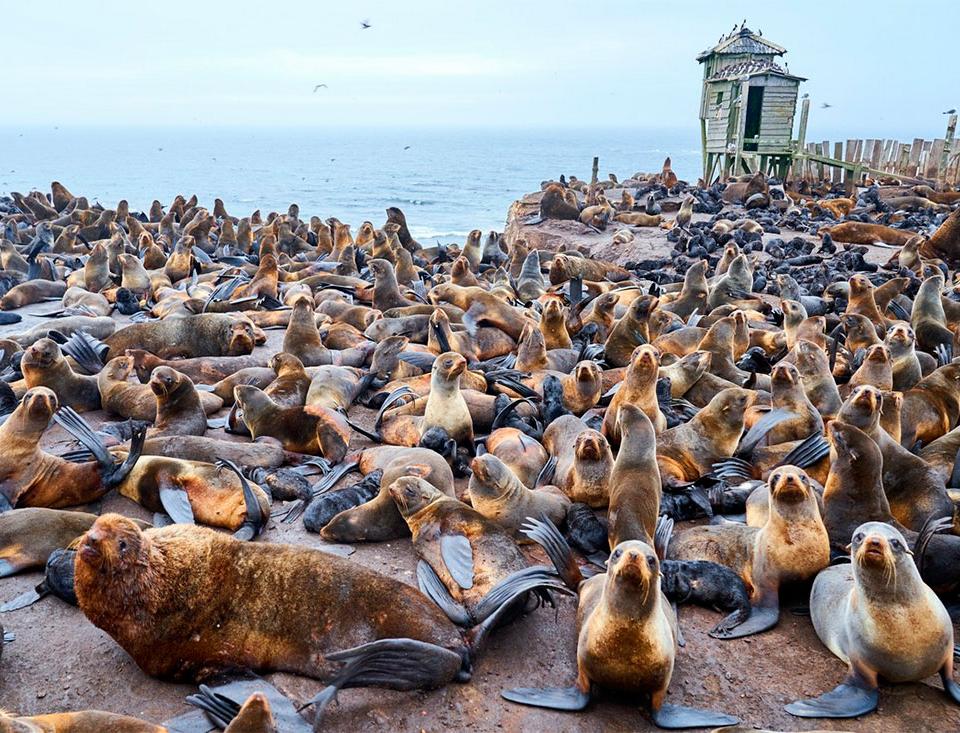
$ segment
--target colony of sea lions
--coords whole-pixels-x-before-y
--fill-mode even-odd
[[[953,680],[953,613],[960,611],[960,531],[954,520],[960,488],[960,298],[951,269],[960,258],[959,197],[930,187],[787,185],[759,174],[711,187],[680,182],[667,161],[660,173],[590,184],[573,178],[544,182],[538,217],[522,222],[511,239],[474,230],[463,245],[416,242],[398,208],[379,227],[287,212],[233,217],[219,198],[209,210],[194,197],[134,212],[125,201],[109,210],[54,183],[50,191],[0,198],[0,308],[44,322],[6,326],[0,380],[0,577],[44,568],[42,586],[4,606],[14,630],[17,609],[51,595],[75,605],[150,677],[201,684],[241,672],[291,672],[323,683],[320,694],[294,701],[317,730],[340,691],[361,686],[413,691],[469,682],[491,636],[508,623],[553,624],[538,607],[579,600],[576,627],[555,627],[577,643],[572,687],[504,689],[505,702],[582,711],[601,689],[627,695],[662,729],[734,724],[736,704],[719,713],[666,701],[683,635],[679,607],[693,603],[723,612],[708,634],[723,641],[762,633],[780,624],[785,593],[810,593],[810,623],[838,659],[835,690],[785,707],[798,717],[855,717],[876,710],[882,686],[940,675],[947,695],[960,705],[960,688]],[[671,253],[603,262],[572,241],[551,250],[529,247],[522,233],[555,218],[592,233],[613,225],[626,248],[638,227],[659,227]],[[189,699],[215,725],[234,732],[276,730],[291,703],[266,682],[233,697],[205,687]],[[400,579],[315,548],[324,543],[396,543],[417,560],[414,577]],[[11,719],[23,729],[151,731],[167,727],[105,712],[54,710],[50,716]],[[311,547],[275,541],[279,528],[299,523],[318,538]],[[99,510],[112,491],[129,503],[131,516]]]

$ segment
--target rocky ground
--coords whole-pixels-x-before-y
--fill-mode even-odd
[[[669,701],[719,710],[739,716],[746,726],[778,730],[939,731],[960,729],[960,711],[943,693],[937,678],[914,684],[881,687],[879,712],[862,719],[846,721],[803,721],[784,713],[783,706],[796,698],[819,694],[841,682],[846,667],[820,644],[807,617],[790,611],[806,603],[802,593],[786,599],[779,626],[763,635],[730,641],[713,640],[706,633],[721,617],[715,612],[683,606],[680,623],[687,643],[678,656]],[[328,711],[325,731],[555,730],[560,731],[622,731],[655,730],[636,701],[600,699],[580,714],[562,714],[514,705],[500,698],[500,690],[513,686],[568,685],[575,679],[575,598],[561,597],[556,612],[544,608],[495,633],[470,682],[429,692],[407,693],[378,690],[347,690]],[[96,708],[139,716],[155,723],[188,711],[183,698],[194,690],[191,686],[165,683],[147,677],[109,636],[92,626],[79,610],[50,597],[30,607],[0,616],[1,624],[17,638],[4,648],[0,668],[0,707],[22,714]],[[408,540],[354,547],[332,546],[305,531],[301,523],[290,526],[272,519],[261,541],[289,542],[342,554],[352,552],[351,560],[415,585],[416,557]],[[663,229],[635,230],[636,240],[615,253],[609,240],[616,227],[598,235],[575,223],[559,222],[524,228],[529,245],[553,248],[563,241],[589,245],[599,257],[625,262],[670,251]],[[291,698],[303,702],[322,688],[318,682],[286,674],[271,674],[267,678]],[[8,600],[40,583],[40,572],[0,580],[0,601]],[[128,499],[111,496],[90,511],[117,511],[149,520],[149,514]],[[53,452],[68,450],[70,437],[55,425],[44,436],[44,446]],[[283,332],[271,331],[267,349],[277,351]],[[22,324],[0,330],[9,334],[33,325],[37,318],[30,316]],[[31,313],[55,310],[57,303],[30,307]],[[547,562],[538,550],[528,550],[532,562]],[[370,423],[371,413],[358,409],[360,421]],[[106,419],[103,413],[87,413],[94,423]],[[880,250],[874,259],[886,259],[890,252]]]

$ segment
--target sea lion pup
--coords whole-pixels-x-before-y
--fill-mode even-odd
[[[207,429],[206,413],[202,406],[198,392],[189,378],[169,367],[161,366],[153,370],[149,386],[156,397],[156,418],[154,424],[154,430],[150,432],[150,438],[170,435],[203,435]]]
[[[546,350],[574,348],[567,326],[563,306],[560,300],[556,298],[551,298],[545,303],[539,326],[544,338]]]
[[[733,724],[738,720],[726,715],[666,703],[665,699],[674,668],[679,632],[674,611],[661,589],[660,563],[654,548],[637,539],[616,546],[607,563],[606,572],[584,579],[565,540],[553,526],[539,520],[530,520],[527,534],[542,545],[568,586],[578,591],[577,682],[570,688],[515,688],[501,693],[505,699],[522,704],[567,711],[586,709],[595,686],[649,700],[652,720],[659,728],[673,729]]]
[[[504,463],[525,486],[536,486],[538,477],[549,459],[549,455],[543,445],[520,430],[512,427],[498,427],[483,441],[483,448]]]
[[[472,474],[469,481],[468,491],[472,507],[486,518],[507,530],[517,539],[530,541],[518,531],[528,516],[538,517],[544,515],[556,524],[563,523],[570,501],[568,497],[555,487],[548,486],[532,490],[517,478],[508,466],[494,455],[488,453],[472,459],[471,466]]]
[[[631,404],[640,408],[650,420],[656,433],[660,433],[667,429],[667,421],[660,409],[656,391],[659,374],[659,354],[653,346],[645,345],[636,348],[623,380],[610,402],[604,415],[602,432],[614,449],[620,445],[620,436],[618,425],[620,408],[626,404]]]
[[[576,202],[576,197],[571,191],[572,200],[566,195],[563,187],[558,184],[551,184],[544,191],[541,197],[539,206],[541,219],[555,219],[578,220],[581,212]]]
[[[392,497],[389,490],[394,481],[403,476],[413,476],[427,481],[447,496],[454,497],[454,477],[447,460],[433,450],[417,447],[382,446],[365,450],[360,456],[358,467],[366,477],[377,471],[382,471],[379,492],[370,501],[337,513],[320,531],[321,537],[330,542],[371,542],[386,541],[409,535],[409,528]]]
[[[657,465],[656,438],[654,427],[643,411],[633,404],[627,403],[621,406],[617,419],[621,443],[610,477],[609,488],[609,538],[611,550],[622,542],[635,539],[652,541],[655,532],[662,491],[660,475]]]
[[[605,359],[611,367],[623,367],[629,364],[636,347],[650,341],[650,334],[647,321],[651,313],[658,307],[659,299],[653,296],[642,296],[631,303],[626,312],[614,325],[605,343],[604,348]]]
[[[254,440],[263,437],[271,437],[280,441],[285,450],[322,456],[335,465],[344,459],[349,442],[350,430],[345,417],[333,410],[318,405],[306,407],[295,406],[281,407],[262,390],[250,385],[237,385],[234,389],[235,402],[243,412],[243,418]]]
[[[842,402],[837,385],[832,374],[827,354],[814,343],[799,339],[792,352],[801,377],[804,391],[810,401],[826,421],[836,416],[840,409]]]
[[[581,420],[571,415],[564,415],[552,421],[544,433],[543,444],[552,458],[557,460],[552,483],[562,490],[572,501],[584,503],[594,508],[605,508],[609,502],[609,483],[614,464],[613,454],[606,438],[599,432],[591,429]]]
[[[753,611],[748,621],[718,638],[735,638],[765,631],[777,623],[779,612],[779,589],[782,584],[809,580],[828,565],[830,557],[829,537],[821,517],[816,494],[811,481],[803,470],[792,466],[784,466],[773,471],[768,478],[769,504],[767,521],[762,528],[731,524],[694,527],[678,534],[670,545],[666,558],[681,560],[705,560],[724,565],[739,573],[750,590]]]
[[[960,421],[960,363],[953,362],[941,367],[922,379],[913,387],[904,393],[901,414],[901,444],[908,448],[913,447],[917,440],[927,444],[949,432]]]
[[[517,296],[523,303],[529,303],[541,297],[546,292],[546,282],[542,275],[538,249],[530,251],[525,260],[515,286]]]
[[[39,441],[59,406],[56,395],[49,388],[37,387],[27,391],[17,408],[0,427],[0,445],[4,446],[0,459],[0,498],[12,507],[37,506],[55,508],[74,506],[94,501],[125,479],[138,459],[144,436],[143,430],[136,430],[129,457],[121,463],[116,462],[79,417],[64,426],[95,458],[93,462],[74,463],[47,453],[39,448]]]
[[[810,599],[811,619],[818,636],[831,652],[850,666],[845,681],[831,691],[816,698],[798,701],[786,706],[786,711],[799,717],[849,718],[861,716],[876,709],[878,704],[878,677],[895,683],[921,680],[938,672],[945,691],[955,703],[960,704],[960,687],[953,679],[953,625],[943,603],[921,578],[905,539],[898,530],[882,522],[867,522],[856,528],[851,541],[851,563],[827,568],[814,581]]]
[[[253,324],[246,318],[223,314],[199,314],[125,326],[103,341],[109,348],[108,358],[123,355],[126,349],[138,349],[148,351],[162,359],[201,357],[239,356],[252,353],[255,343]]]
[[[938,273],[925,279],[918,290],[911,313],[911,325],[919,348],[935,355],[943,365],[952,360],[954,349],[954,334],[947,326],[947,319],[941,299],[941,293],[944,283],[944,277]]]
[[[54,550],[67,547],[72,541],[87,531],[96,519],[96,515],[87,513],[35,507],[9,510],[0,515],[0,577],[8,577],[23,571],[44,567],[49,556]]]
[[[157,409],[158,401],[150,386],[127,381],[134,369],[133,358],[129,356],[119,356],[109,361],[96,377],[101,397],[102,409],[121,417],[154,423],[157,418]],[[200,392],[198,396],[203,412],[207,415],[215,413],[223,407],[223,400],[217,395],[211,392]]]
[[[501,606],[491,601],[492,611],[478,628],[463,632],[417,589],[328,553],[283,544],[242,542],[203,527],[176,525],[141,532],[130,520],[115,514],[102,515],[80,541],[76,563],[75,586],[80,608],[92,623],[113,637],[146,674],[164,679],[194,680],[232,669],[287,671],[333,682],[313,702],[323,707],[340,687],[370,685],[399,689],[439,686],[456,679],[468,680],[473,656],[502,615]],[[285,603],[261,609],[258,598],[285,598]],[[388,661],[393,672],[388,676],[374,670]],[[505,604],[511,604],[518,594],[508,591]],[[332,654],[345,643],[355,648]],[[389,611],[384,613],[384,599],[390,599]],[[358,659],[351,667],[340,666]]]
[[[867,350],[863,363],[851,377],[844,390],[841,394],[848,393],[854,388],[863,384],[868,384],[874,386],[883,391],[893,391],[893,364],[889,351],[884,344],[875,344]]]
[[[400,292],[395,271],[392,263],[383,259],[372,259],[367,263],[374,278],[373,305],[377,310],[384,311],[394,308],[416,305],[419,301],[404,297]]]
[[[695,481],[710,471],[714,463],[735,453],[744,429],[744,413],[755,397],[749,390],[734,387],[722,390],[688,422],[658,434],[656,444],[657,460],[662,481],[667,485],[673,486]]]
[[[101,409],[101,400],[97,377],[76,374],[63,356],[59,346],[49,338],[44,338],[25,349],[20,365],[27,388],[47,387],[56,394],[59,402],[81,412]]]
[[[787,362],[780,362],[773,369],[771,375],[771,403],[774,410],[782,409],[791,412],[792,416],[772,427],[766,434],[766,443],[770,445],[805,439],[815,433],[820,434],[823,429],[823,419],[804,391],[800,373],[796,366]]]

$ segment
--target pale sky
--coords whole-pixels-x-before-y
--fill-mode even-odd
[[[787,49],[790,72],[810,78],[802,87],[815,100],[810,126],[813,137],[935,137],[944,135],[944,109],[960,106],[960,83],[956,51],[960,2],[726,2],[722,0],[677,2],[530,0],[471,2],[310,2],[179,1],[153,2],[88,0],[84,2],[3,3],[4,126],[201,125],[426,127],[574,127],[695,128],[702,70],[694,57],[741,21]]]

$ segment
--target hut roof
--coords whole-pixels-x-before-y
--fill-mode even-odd
[[[786,49],[765,39],[760,35],[743,26],[720,39],[721,40],[712,48],[704,51],[696,57],[701,63],[713,54],[727,55],[738,54],[755,54],[782,55],[786,53]]]
[[[723,67],[714,73],[707,81],[729,80],[762,74],[772,74],[805,82],[806,78],[793,75],[771,61],[762,59],[751,59]]]

